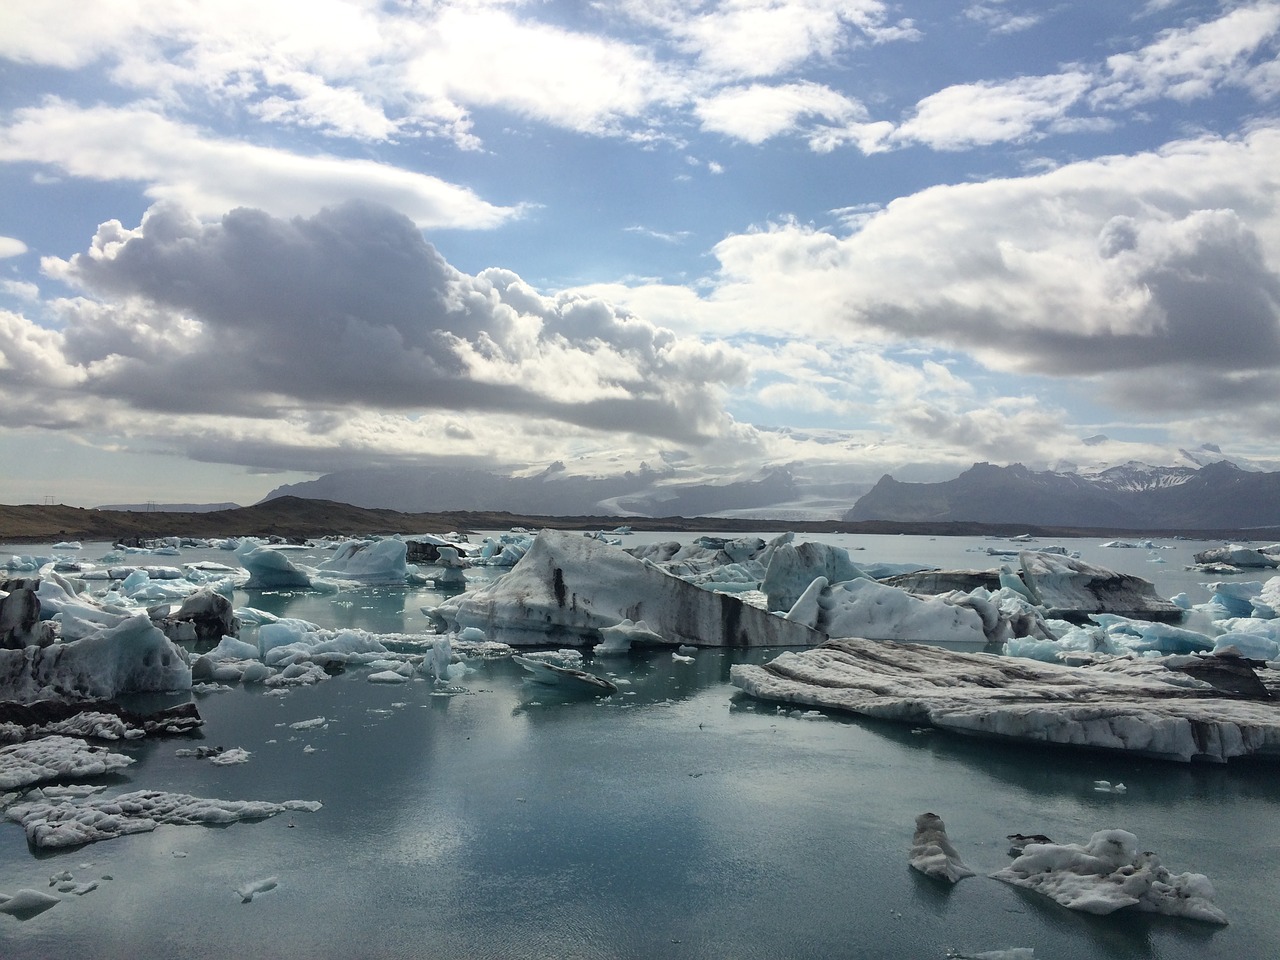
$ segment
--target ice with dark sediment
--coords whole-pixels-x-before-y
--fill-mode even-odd
[[[1113,659],[1097,668],[1072,667],[981,653],[956,652],[926,645],[849,638],[829,641],[813,649],[785,652],[764,665],[736,664],[731,669],[731,683],[748,694],[763,699],[827,708],[981,736],[1129,752],[1178,761],[1204,760],[1222,762],[1239,756],[1280,756],[1280,704],[1264,686],[1265,699],[1244,699],[1157,661]],[[1275,686],[1274,671],[1262,671]]]
[[[1103,915],[1126,909],[1162,914],[1216,924],[1228,924],[1226,914],[1214,903],[1215,891],[1207,876],[1189,872],[1173,875],[1152,852],[1140,852],[1136,837],[1128,831],[1113,829],[1095,832],[1086,844],[1028,844],[1009,866],[992,874],[994,878],[1044,895],[1073,910]]]
[[[451,598],[429,612],[443,630],[479,628],[490,638],[517,645],[594,644],[602,641],[601,630],[627,621],[644,621],[651,632],[672,645],[721,646],[808,646],[820,640],[822,636],[804,625],[787,621],[726,594],[705,590],[599,540],[547,529],[541,532],[512,571],[487,586]]]

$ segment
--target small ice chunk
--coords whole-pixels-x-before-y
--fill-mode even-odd
[[[297,730],[309,730],[324,727],[328,722],[324,715],[306,720],[290,723],[289,728]]]
[[[235,890],[236,894],[241,897],[242,903],[250,903],[256,895],[276,889],[278,885],[278,877],[271,876],[246,883]]]
[[[378,672],[370,674],[367,678],[368,682],[372,683],[391,684],[407,683],[408,678],[393,670],[383,670]]]
[[[911,867],[928,876],[944,880],[953,884],[962,878],[974,875],[974,871],[965,865],[947,835],[943,821],[934,813],[925,813],[916,817],[916,827],[909,856],[909,863]]]

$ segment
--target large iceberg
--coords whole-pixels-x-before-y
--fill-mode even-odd
[[[1218,762],[1249,755],[1280,755],[1280,701],[1240,699],[1157,662],[1114,660],[1097,669],[1076,668],[981,653],[962,653],[926,645],[850,639],[830,640],[811,650],[785,652],[765,665],[736,664],[731,669],[731,683],[758,698],[834,709],[981,736],[1130,752],[1177,761],[1205,760]]]
[[[429,612],[444,629],[481,628],[490,638],[517,645],[587,644],[601,641],[601,630],[628,621],[644,621],[650,631],[674,645],[749,647],[754,646],[810,646],[823,638],[809,627],[774,616],[731,595],[706,591],[599,540],[547,529],[539,534],[525,555],[509,573],[488,586],[451,598]]]

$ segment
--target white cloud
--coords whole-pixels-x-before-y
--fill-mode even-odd
[[[918,34],[910,20],[891,21],[888,5],[880,0],[735,0],[698,4],[683,3],[678,0],[624,0],[617,6],[637,21],[663,30],[696,59],[699,69],[726,81],[783,75],[813,59],[830,60],[840,52],[861,44],[917,39]]]
[[[0,236],[0,259],[2,259],[19,256],[27,252],[27,248],[26,244],[15,238],[4,236]]]
[[[0,161],[37,163],[52,166],[70,176],[102,181],[139,181],[152,199],[176,201],[201,216],[214,217],[238,206],[256,207],[280,216],[307,215],[327,204],[355,197],[394,205],[422,227],[491,228],[520,214],[520,208],[489,204],[468,189],[433,177],[377,162],[320,155],[309,156],[212,136],[188,125],[176,123],[143,106],[84,109],[56,100],[42,106],[15,111],[11,125],[0,129]]]
[[[1280,28],[1280,6],[1269,0],[1231,9],[1218,19],[1194,26],[1165,30],[1154,43],[1134,52],[1115,55],[1107,59],[1108,79],[1092,96],[1099,103],[1115,102],[1122,106],[1130,106],[1159,97],[1189,100],[1206,97],[1222,84],[1250,85],[1268,82],[1256,75],[1271,76],[1274,51],[1258,66],[1251,65],[1250,60],[1261,49],[1274,45],[1274,39]]]
[[[698,103],[695,110],[704,130],[716,132],[756,145],[778,135],[794,132],[805,118],[816,117],[839,124],[865,118],[866,111],[863,105],[827,87],[814,83],[805,82],[770,86],[759,84],[724,89]]]
[[[1204,138],[1173,143],[1156,152],[1073,163],[1036,176],[928,188],[857,221],[854,231],[844,236],[789,221],[727,238],[715,247],[721,271],[701,297],[688,288],[651,286],[609,292],[613,299],[682,328],[867,342],[919,342],[961,351],[1002,372],[1082,379],[1129,409],[1189,410],[1197,403],[1218,409],[1233,405],[1240,423],[1271,402],[1270,388],[1280,377],[1280,184],[1280,127],[1263,127],[1238,140]]]
[[[36,284],[27,281],[9,280],[0,281],[0,288],[13,297],[34,303],[39,300],[40,293],[39,288]]]
[[[1006,0],[987,0],[987,2],[973,3],[963,11],[965,17],[987,26],[996,34],[1010,34],[1023,31],[1039,24],[1043,18],[1043,13],[1015,12],[1005,5]]]
[[[1020,141],[1037,136],[1044,127],[1062,119],[1090,87],[1090,77],[1085,73],[1074,71],[1053,75],[1021,78],[1003,82],[986,82],[951,86],[923,99],[917,104],[914,116],[897,128],[893,135],[895,141],[924,143],[936,149],[953,150],[1008,141]]]

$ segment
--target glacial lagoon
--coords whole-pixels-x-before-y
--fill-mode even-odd
[[[849,717],[787,710],[746,698],[728,684],[732,663],[766,661],[778,652],[701,650],[686,663],[659,649],[594,660],[588,667],[621,683],[610,699],[567,698],[524,681],[524,672],[509,660],[477,661],[446,691],[424,680],[394,685],[368,683],[363,667],[277,696],[258,686],[191,694],[206,722],[197,738],[153,738],[112,746],[138,762],[103,781],[111,794],[146,788],[228,799],[321,801],[322,808],[220,827],[173,826],[54,853],[33,854],[18,824],[0,822],[0,892],[50,889],[50,877],[66,874],[98,887],[24,921],[0,915],[0,955],[9,960],[54,957],[590,957],[931,958],[1019,947],[1034,948],[1036,958],[1260,958],[1273,956],[1280,932],[1271,867],[1277,860],[1280,774],[1274,764],[1186,765],[1122,756],[1000,744]],[[988,877],[1009,863],[1007,834],[1036,833],[1074,844],[1107,827],[1131,831],[1172,870],[1207,874],[1231,925],[1222,927],[1154,915],[1086,916]],[[330,593],[287,591],[235,595],[235,605],[376,633],[430,633],[422,610],[445,596],[431,587],[373,586]],[[1162,597],[1185,591],[1195,603],[1207,600],[1206,575],[1183,569],[1203,543],[1159,540],[1166,550],[1102,548],[1096,541],[1059,541],[1093,563],[1152,579]],[[811,537],[851,549],[855,562],[919,562],[951,567],[989,567],[1002,562],[982,551],[1018,545],[970,538]],[[975,876],[947,888],[907,868],[915,815],[935,811]],[[176,752],[197,745],[248,750],[246,763],[221,765]],[[186,551],[137,563],[234,562],[225,551]],[[236,892],[270,878],[276,885],[245,902]],[[625,545],[697,535],[636,534]],[[4,552],[49,554],[45,545],[7,545]],[[1096,792],[1098,779],[1126,784],[1124,794]],[[503,571],[479,567],[468,573],[473,586]],[[107,544],[86,544],[78,554],[90,560],[107,552]]]

